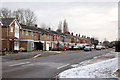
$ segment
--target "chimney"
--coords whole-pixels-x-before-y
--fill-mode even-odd
[[[84,38],[83,34],[82,37],[83,38]]]
[[[48,28],[49,32],[51,29],[52,28]]]
[[[86,38],[86,36],[83,37]]]
[[[75,35],[78,36],[78,34]]]
[[[37,24],[35,24],[35,27],[37,27]]]
[[[73,36],[73,31],[71,35]]]
[[[80,33],[79,36],[80,38]]]
[[[67,33],[70,35],[70,32]]]

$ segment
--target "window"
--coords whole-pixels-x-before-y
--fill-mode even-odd
[[[36,31],[34,34],[35,38],[36,36]]]
[[[15,42],[15,46],[19,46],[18,42]]]
[[[31,36],[33,36],[33,32],[31,32]]]
[[[46,38],[46,34],[44,34],[44,38]]]
[[[22,35],[24,35],[24,30],[22,30]]]
[[[26,37],[28,35],[28,31],[26,31]]]
[[[11,32],[13,32],[13,27],[11,27]]]
[[[43,34],[41,34],[41,37],[43,37]]]

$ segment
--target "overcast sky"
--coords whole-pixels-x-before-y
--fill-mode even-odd
[[[59,21],[63,21],[65,18],[68,23],[68,25],[70,32],[74,32],[74,34],[78,33],[79,34],[88,36],[92,37],[96,37],[100,40],[104,40],[105,37],[108,40],[113,41],[111,40],[116,40],[118,36],[117,34],[118,32],[118,3],[116,2],[93,2],[95,1],[87,2],[74,2],[59,2],[61,0],[58,0],[58,2],[51,1],[51,2],[48,0],[49,2],[28,2],[30,3],[26,2],[6,2],[2,3],[2,7],[7,7],[14,10],[20,8],[29,8],[34,12],[37,17],[37,24],[39,25],[43,23],[44,23],[48,26],[49,26],[54,29],[57,29]]]

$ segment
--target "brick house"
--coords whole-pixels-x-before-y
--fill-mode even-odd
[[[20,37],[19,32],[20,26],[18,21],[14,18],[2,18],[2,25],[3,23],[2,28],[2,50],[19,50],[19,35]]]

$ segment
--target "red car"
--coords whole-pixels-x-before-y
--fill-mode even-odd
[[[65,48],[63,49],[68,50],[70,48],[66,46],[61,46],[61,48]]]
[[[115,47],[112,48],[115,49]]]

